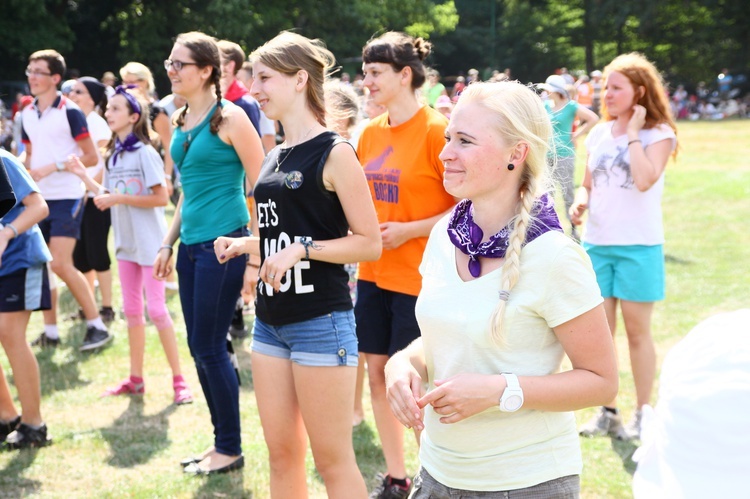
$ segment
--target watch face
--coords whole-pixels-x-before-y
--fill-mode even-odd
[[[504,401],[504,405],[507,411],[515,411],[519,409],[523,402],[523,398],[518,395],[511,395]]]

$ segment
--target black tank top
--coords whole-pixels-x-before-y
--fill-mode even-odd
[[[290,149],[275,148],[265,157],[254,193],[260,237],[261,261],[304,237],[310,237],[315,242],[345,237],[348,232],[348,224],[337,194],[325,189],[321,158],[339,136],[333,132],[325,132]],[[276,326],[304,321],[335,311],[345,311],[353,308],[348,285],[349,276],[342,265],[311,260],[299,262],[281,278],[281,289],[278,293],[259,279],[257,287],[256,315],[264,322]]]

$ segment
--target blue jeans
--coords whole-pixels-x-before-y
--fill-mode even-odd
[[[247,257],[237,257],[222,265],[216,260],[212,240],[191,245],[179,244],[176,268],[178,273],[180,298],[187,331],[188,344],[210,412],[215,438],[216,452],[227,455],[241,455],[241,447],[238,379],[227,353],[227,334],[242,286]],[[247,229],[242,228],[225,235],[232,237],[247,235]]]

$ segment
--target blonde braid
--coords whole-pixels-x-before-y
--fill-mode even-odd
[[[536,199],[537,179],[527,174],[528,168],[524,173],[525,177],[521,191],[520,211],[513,221],[513,228],[509,240],[509,245],[502,268],[501,294],[506,294],[506,297],[500,299],[491,318],[491,332],[493,341],[499,345],[503,345],[503,331],[504,315],[507,302],[507,297],[520,278],[520,256],[526,237],[527,231],[532,219],[532,209]]]

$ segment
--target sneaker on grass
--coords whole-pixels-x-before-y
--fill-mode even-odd
[[[601,407],[598,413],[590,420],[579,429],[579,434],[586,437],[605,436],[609,436],[621,440],[630,440],[622,423],[621,417],[619,413],[615,414],[602,407]]]
[[[8,435],[5,444],[6,448],[11,449],[20,449],[36,447],[43,447],[52,443],[52,439],[47,434],[47,427],[44,423],[38,428],[34,428],[24,423],[20,423],[16,429]]]
[[[78,349],[82,352],[93,350],[103,346],[110,342],[113,338],[107,330],[97,328],[94,326],[88,326],[86,334],[82,346]]]
[[[406,477],[406,487],[395,483],[394,484],[389,474],[378,474],[378,478],[383,480],[369,495],[369,499],[406,499],[409,495],[412,483],[410,479]]]
[[[642,417],[642,413],[640,409],[637,409],[634,413],[631,419],[624,427],[624,431],[627,436],[628,440],[640,440],[640,430]]]
[[[56,348],[60,342],[60,338],[51,338],[44,333],[46,332],[42,332],[39,336],[30,343],[31,346],[37,346],[43,348]]]
[[[6,440],[7,436],[13,432],[17,428],[22,418],[19,416],[11,420],[7,421],[0,421],[0,445]]]

